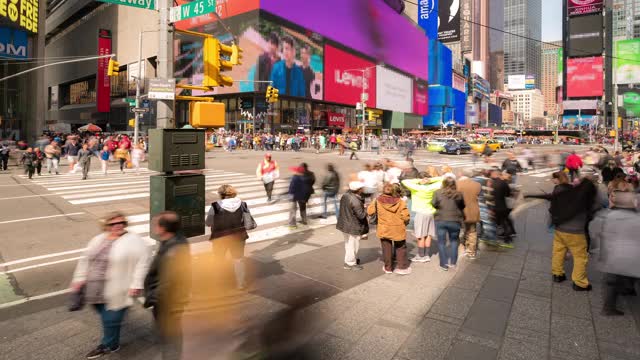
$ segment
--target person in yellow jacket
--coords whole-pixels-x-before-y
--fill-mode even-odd
[[[430,177],[428,173],[422,172],[418,179],[407,179],[402,181],[402,185],[411,191],[411,211],[415,212],[414,227],[414,234],[417,240],[418,254],[412,258],[412,262],[430,262],[429,250],[432,239],[436,237],[436,229],[434,215],[436,211],[431,202],[435,191],[441,188],[443,179],[442,177]]]
[[[114,158],[118,159],[120,167],[121,172],[124,173],[124,168],[129,158],[129,152],[126,148],[126,144],[122,144],[115,150],[114,154]]]

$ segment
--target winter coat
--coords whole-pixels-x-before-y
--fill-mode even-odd
[[[368,233],[369,229],[367,217],[364,207],[364,199],[359,195],[351,191],[349,191],[343,195],[340,201],[339,214],[337,222],[336,229],[344,233],[352,235],[363,235]]]
[[[104,294],[107,309],[116,311],[134,304],[133,300],[128,294],[129,289],[143,289],[145,277],[148,271],[151,254],[151,248],[148,243],[135,233],[128,232],[115,240],[109,253]],[[107,234],[103,233],[93,238],[89,243],[77,265],[74,273],[72,283],[80,283],[86,281],[89,268],[89,263],[88,259],[100,250]]]
[[[212,203],[205,221],[205,225],[211,227],[211,232],[210,239],[213,240],[228,237],[232,237],[240,241],[246,240],[248,236],[243,220],[243,212],[248,210],[247,205],[238,198],[234,197],[224,199],[218,202]]]
[[[502,165],[502,170],[507,172],[508,174],[513,175],[514,175],[519,172],[522,172],[522,168],[518,160],[505,159]]]
[[[589,224],[589,231],[591,238],[591,250],[597,267],[600,271],[608,273],[640,278],[640,266],[638,266],[638,260],[640,257],[640,237],[637,236],[640,231],[640,214],[632,209],[613,209],[600,211]]]
[[[480,221],[479,197],[481,192],[481,184],[469,178],[462,178],[457,181],[457,190],[462,193],[465,205],[464,211],[465,223],[476,223]]]
[[[442,187],[442,178],[431,178],[427,184],[420,184],[420,179],[410,179],[402,181],[402,185],[411,191],[411,211],[426,214],[432,214],[436,211],[431,202],[436,191]]]
[[[459,191],[452,197],[445,196],[442,189],[436,191],[432,200],[432,205],[437,210],[434,217],[436,221],[449,221],[462,223],[464,219],[463,209],[465,208],[465,203],[462,195]]]
[[[370,203],[367,210],[367,215],[372,215],[377,212],[378,221],[376,231],[379,239],[386,239],[396,241],[401,241],[406,240],[406,226],[409,222],[410,218],[410,214],[405,202],[399,198],[394,197],[387,195],[382,195]]]
[[[566,162],[566,167],[569,169],[575,170],[579,169],[583,166],[583,162],[581,158],[576,154],[572,154],[567,157]]]
[[[294,175],[291,179],[290,185],[289,187],[288,194],[292,196],[292,201],[307,201],[307,196],[309,192],[307,188],[307,183],[302,175]]]
[[[305,197],[304,202],[308,202],[310,198],[315,192],[314,187],[316,180],[315,174],[311,171],[307,171],[307,172],[303,174],[303,179],[305,186],[306,194],[305,192]]]
[[[34,166],[35,162],[37,161],[35,153],[24,152],[22,156],[21,163],[28,167],[30,166]]]
[[[325,193],[330,194],[336,194],[339,192],[340,186],[340,181],[339,174],[335,171],[330,171],[323,180],[322,189]]]

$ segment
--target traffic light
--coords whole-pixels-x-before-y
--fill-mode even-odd
[[[204,50],[203,54],[204,72],[203,86],[209,87],[228,86],[233,86],[233,79],[229,76],[223,75],[222,72],[231,70],[234,63],[240,64],[239,60],[241,57],[241,49],[236,46],[234,55],[234,47],[223,44],[217,39],[212,37],[206,37],[204,40]]]
[[[109,59],[108,67],[108,71],[107,72],[108,76],[118,76],[119,72],[119,62],[116,61],[112,59]]]
[[[129,127],[135,127],[135,119],[130,119],[128,122]]]
[[[230,57],[230,61],[232,65],[240,65],[243,63],[240,61],[242,58],[242,54],[243,50],[236,45],[234,43],[231,47],[232,49],[232,53]]]
[[[267,102],[272,102],[270,101],[274,88],[270,85],[266,88],[265,98]]]
[[[271,95],[269,102],[273,102],[274,103],[278,101],[279,94],[279,90],[276,88],[272,88]]]
[[[189,124],[195,128],[200,128],[225,127],[225,107],[224,103],[218,102],[195,102],[190,110],[190,117]]]

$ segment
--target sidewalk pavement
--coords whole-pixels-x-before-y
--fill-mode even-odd
[[[630,311],[632,298],[623,298],[620,307],[626,312],[624,317],[601,317],[602,291],[601,275],[591,269],[590,275],[595,291],[578,293],[572,290],[570,281],[559,284],[552,283],[550,272],[551,236],[545,228],[546,208],[541,204],[518,213],[516,224],[519,235],[514,250],[483,249],[476,260],[461,259],[457,270],[446,272],[439,271],[436,255],[431,263],[414,265],[410,276],[381,275],[379,243],[373,238],[361,242],[361,257],[365,270],[358,272],[342,270],[343,247],[341,234],[331,227],[300,233],[277,240],[248,245],[248,259],[259,278],[250,292],[247,312],[242,316],[253,319],[268,316],[296,302],[292,295],[304,289],[310,299],[303,312],[315,320],[312,326],[312,348],[319,359],[413,360],[424,359],[576,360],[581,359],[631,360],[640,358],[640,330]],[[0,313],[0,351],[4,359],[79,359],[98,342],[100,334],[97,316],[86,310],[76,313],[67,313],[64,307],[51,301],[28,310],[28,304]],[[128,315],[122,335],[122,350],[107,359],[157,359],[158,351],[149,312],[134,306]]]

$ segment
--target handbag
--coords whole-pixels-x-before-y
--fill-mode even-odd
[[[248,209],[245,202],[244,204],[243,202],[242,214],[243,212],[243,224],[245,228],[245,230],[249,231],[257,228],[257,224]]]
[[[377,225],[378,221],[378,213],[377,204],[377,200],[373,200],[375,201],[375,213],[371,215],[368,216],[368,221],[370,225]]]
[[[68,309],[71,312],[77,311],[81,310],[84,306],[85,304],[85,300],[86,284],[82,285],[78,291],[74,292],[71,293],[70,301]]]

